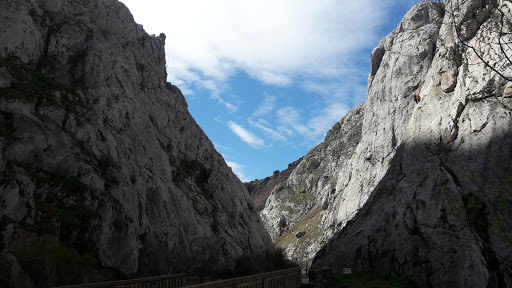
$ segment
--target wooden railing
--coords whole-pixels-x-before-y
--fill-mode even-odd
[[[254,275],[230,279],[207,283],[190,286],[185,286],[188,288],[299,288],[302,286],[301,275],[301,271],[299,267],[295,268]]]
[[[108,282],[96,283],[68,286],[62,286],[58,288],[175,288],[179,287],[196,288],[298,288],[302,287],[301,274],[301,269],[299,267],[290,269],[277,271],[254,275],[218,281],[189,286],[185,286],[186,278],[185,274],[179,274],[146,278]]]
[[[108,282],[95,283],[58,287],[61,288],[174,288],[181,287],[185,286],[185,282],[186,274],[173,274],[175,275],[170,275],[153,277],[136,279],[124,280]]]

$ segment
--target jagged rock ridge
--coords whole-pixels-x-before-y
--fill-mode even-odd
[[[223,274],[233,268],[237,257],[245,253],[258,262],[274,250],[271,241],[244,187],[188,112],[186,102],[179,89],[166,82],[164,49],[165,35],[151,36],[135,23],[128,9],[116,0],[39,0],[21,1],[5,0],[0,2],[0,285],[43,286],[106,280],[118,277],[156,275],[180,272],[195,274]]]
[[[247,189],[249,194],[253,200],[256,207],[259,212],[265,207],[266,201],[269,198],[272,191],[278,184],[286,181],[292,172],[300,162],[302,158],[292,163],[288,164],[288,168],[282,171],[276,170],[273,173],[273,175],[260,180],[256,179],[256,180],[250,182],[244,183]]]

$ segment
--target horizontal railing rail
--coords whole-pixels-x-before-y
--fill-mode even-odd
[[[184,287],[186,284],[186,274],[176,274],[172,275],[169,275],[127,280],[123,280],[107,282],[93,283],[76,285],[66,286],[60,286],[57,288],[171,288]]]
[[[185,287],[189,288],[297,288],[302,287],[301,274],[301,269],[298,267],[289,269],[277,271],[230,279],[194,285]]]
[[[179,274],[163,276],[107,282],[83,284],[79,285],[63,286],[57,288],[176,288],[180,287],[195,288],[299,288],[302,286],[301,275],[301,269],[299,267],[289,269],[259,274],[235,278],[188,286],[186,286],[186,274]]]

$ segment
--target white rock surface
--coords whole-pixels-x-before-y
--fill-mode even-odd
[[[395,30],[383,39],[371,55],[372,68],[368,81],[368,92],[366,101],[349,113],[327,133],[325,141],[308,153],[286,182],[275,188],[262,213],[262,217],[269,232],[278,245],[285,247],[287,254],[305,268],[309,266],[314,255],[331,236],[345,225],[365,203],[369,195],[386,172],[395,153],[394,148],[402,141],[407,123],[415,107],[412,95],[419,93],[431,64],[436,50],[436,40],[442,20],[442,11],[438,5],[429,1],[425,1],[414,6],[404,17]],[[281,235],[287,236],[286,229],[293,231],[300,228],[294,225],[304,225],[304,220],[313,216],[314,222],[309,224],[314,233],[309,234],[310,238],[304,237],[299,241],[285,241],[277,238]],[[294,203],[300,191],[312,196],[304,200],[304,205],[298,206]],[[279,227],[278,223],[283,216],[289,224],[285,227]],[[337,131],[341,125],[343,129],[334,137],[333,131]]]
[[[511,197],[512,121],[511,101],[507,93],[511,84],[482,63],[482,58],[505,75],[512,75],[512,63],[505,58],[512,56],[510,48],[500,50],[496,36],[500,15],[493,5],[476,0],[462,2],[453,0],[444,2],[447,9],[436,45],[437,51],[421,89],[422,101],[414,110],[403,133],[402,143],[388,170],[358,214],[316,255],[314,267],[332,267],[339,272],[347,266],[354,271],[376,270],[385,275],[403,275],[411,278],[421,287],[508,287],[512,285],[510,270],[511,236],[512,214],[510,210]],[[508,22],[512,21],[509,2],[505,2],[501,7]],[[462,49],[455,31],[475,49]],[[505,34],[503,41],[511,41],[510,34]],[[456,7],[456,13],[451,13],[451,7]]]

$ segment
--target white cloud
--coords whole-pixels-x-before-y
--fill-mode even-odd
[[[265,146],[264,140],[263,140],[244,128],[237,124],[232,121],[228,121],[228,125],[230,129],[244,141],[252,147],[257,149],[262,148]]]
[[[280,125],[278,126],[277,127],[277,131],[283,135],[285,135],[289,137],[296,135],[296,134],[293,130],[288,127],[284,125]]]
[[[232,112],[236,112],[238,111],[238,107],[230,103],[223,100],[223,102],[222,102],[226,107],[227,108]]]
[[[233,113],[238,111],[238,107],[229,102],[224,99],[221,95],[225,90],[227,90],[222,83],[211,80],[203,80],[205,81],[197,82],[197,86],[209,90],[211,93],[211,98],[216,100],[221,104],[225,106],[229,111]]]
[[[244,174],[244,168],[246,167],[238,163],[231,161],[226,161],[226,163],[232,170],[239,179],[243,182],[248,182],[252,180]]]
[[[348,112],[351,109],[345,105],[341,103],[333,103],[327,106],[318,114],[312,118],[309,122],[308,126],[310,127],[312,135],[316,137],[320,135],[324,136],[327,131]]]
[[[220,144],[214,142],[213,144],[217,151],[222,150],[226,151],[230,151],[231,149],[230,147],[224,146]]]
[[[259,119],[259,121],[257,122],[253,121],[249,121],[250,124],[262,130],[273,139],[276,140],[281,141],[285,141],[288,139],[282,134],[275,130],[270,127],[268,127],[268,123],[266,123],[263,119]]]
[[[331,128],[333,124],[341,119],[350,109],[348,106],[342,103],[333,103],[326,105],[323,109],[314,112],[308,121],[303,121],[301,115],[301,111],[293,107],[288,106],[278,110],[277,112],[278,120],[282,125],[278,128],[281,134],[286,131],[290,134],[291,129],[295,131],[301,135],[313,141],[321,141],[320,137],[324,137],[325,133]]]
[[[325,0],[320,3],[315,0],[263,0],[255,1],[221,0],[214,1],[206,0],[169,1],[155,0],[123,0],[135,15],[136,21],[143,24],[148,32],[156,34],[163,32],[167,35],[166,51],[169,77],[171,82],[182,81],[189,84],[206,80],[224,81],[240,69],[262,82],[277,85],[290,85],[298,75],[331,76],[339,76],[343,69],[343,63],[360,50],[374,44],[378,28],[385,16],[388,1],[368,0],[349,1]]]
[[[243,182],[247,182],[252,181],[252,178],[248,177],[245,172],[245,170],[246,166],[234,161],[227,159],[231,159],[235,158],[230,154],[232,151],[231,147],[227,147],[219,144],[218,143],[214,143],[215,148],[220,152],[225,160],[226,164],[230,167],[237,177]]]
[[[297,131],[300,135],[307,136],[311,134],[310,129],[305,125],[300,122],[302,122],[302,118],[300,114],[300,111],[293,107],[289,106],[282,108],[277,111],[277,115],[280,123],[281,123],[293,130]]]
[[[228,127],[247,144],[258,149],[271,147],[272,141],[278,141],[282,144],[315,145],[325,135],[326,131],[348,111],[348,107],[357,105],[365,99],[366,80],[369,69],[369,52],[378,42],[384,30],[390,30],[389,24],[383,29],[384,22],[396,17],[396,8],[409,7],[420,0],[365,0],[351,1],[329,0],[267,0],[251,1],[229,0],[121,0],[129,7],[137,22],[144,25],[144,29],[151,34],[165,33],[168,80],[182,90],[185,96],[196,100],[209,92],[209,96],[231,113],[237,112],[237,123],[223,120],[226,114],[221,110],[213,120],[223,124],[216,127]],[[238,75],[246,75],[272,87],[260,86],[276,95],[264,94],[264,99],[257,107],[251,106],[255,102],[242,99],[245,95],[253,95],[252,91],[246,94],[239,92],[259,86],[250,84],[245,87],[237,87]],[[297,88],[311,95],[291,98],[285,93]],[[243,178],[243,166],[230,162],[236,174]],[[253,128],[261,138],[245,127]],[[248,117],[248,121],[241,122],[242,117]],[[234,159],[243,159],[237,155]]]
[[[251,71],[249,72],[252,77],[259,80],[264,83],[279,86],[286,86],[291,84],[292,83],[292,79],[288,76],[284,74],[270,71],[261,70],[257,70],[255,71]]]
[[[267,93],[263,93],[265,97],[262,103],[258,106],[253,114],[254,117],[260,117],[266,115],[275,109],[275,107],[276,97]]]

